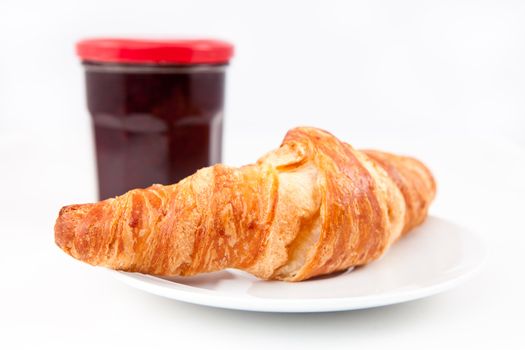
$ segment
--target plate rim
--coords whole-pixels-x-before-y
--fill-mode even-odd
[[[479,248],[476,262],[466,266],[462,272],[456,276],[429,286],[420,287],[416,289],[393,292],[374,294],[363,296],[320,298],[265,298],[233,296],[202,288],[191,286],[150,275],[111,270],[107,269],[117,279],[126,284],[139,290],[170,299],[197,305],[226,309],[261,312],[294,313],[306,313],[344,311],[364,309],[402,303],[424,298],[441,293],[450,289],[473,277],[481,271],[487,260],[487,250],[484,238],[461,225],[437,216],[430,216],[434,218],[443,220],[461,230],[462,234],[467,235],[476,240]],[[170,287],[167,285],[175,285],[184,286],[184,289]],[[194,289],[197,291],[185,290],[185,289]]]

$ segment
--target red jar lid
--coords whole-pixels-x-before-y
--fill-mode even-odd
[[[77,55],[85,61],[144,64],[181,64],[185,65],[198,64],[214,64],[227,63],[233,55],[233,45],[225,41],[205,39],[186,39],[166,40],[142,39],[98,38],[83,40],[77,43],[76,48]]]

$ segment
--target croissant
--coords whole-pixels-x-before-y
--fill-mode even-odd
[[[121,196],[96,203],[66,206],[61,209],[55,227],[55,239],[58,246],[75,258],[90,264],[120,270],[167,276],[185,276],[231,268],[244,270],[262,279],[299,281],[365,264],[380,257],[397,239],[424,221],[430,203],[435,196],[436,186],[432,174],[422,163],[412,158],[376,151],[358,151],[324,130],[303,127],[290,130],[279,148],[265,155],[255,163],[238,168],[218,164],[201,170],[171,186],[153,185],[149,188],[132,190]]]

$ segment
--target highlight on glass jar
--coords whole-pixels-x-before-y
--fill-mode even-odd
[[[77,43],[76,50],[85,70],[87,101],[88,109],[91,115],[95,141],[99,194],[99,200],[122,194],[131,189],[148,187],[153,184],[173,184],[201,168],[221,162],[222,134],[224,100],[225,70],[233,54],[233,44],[219,40],[203,39],[156,40],[116,39],[85,39]]]

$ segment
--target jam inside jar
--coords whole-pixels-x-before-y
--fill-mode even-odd
[[[88,110],[92,117],[96,153],[99,189],[99,198],[104,199],[122,194],[133,188],[144,188],[154,184],[173,184],[193,173],[200,168],[215,164],[221,161],[223,109],[226,62],[166,64],[107,62],[84,59]]]

